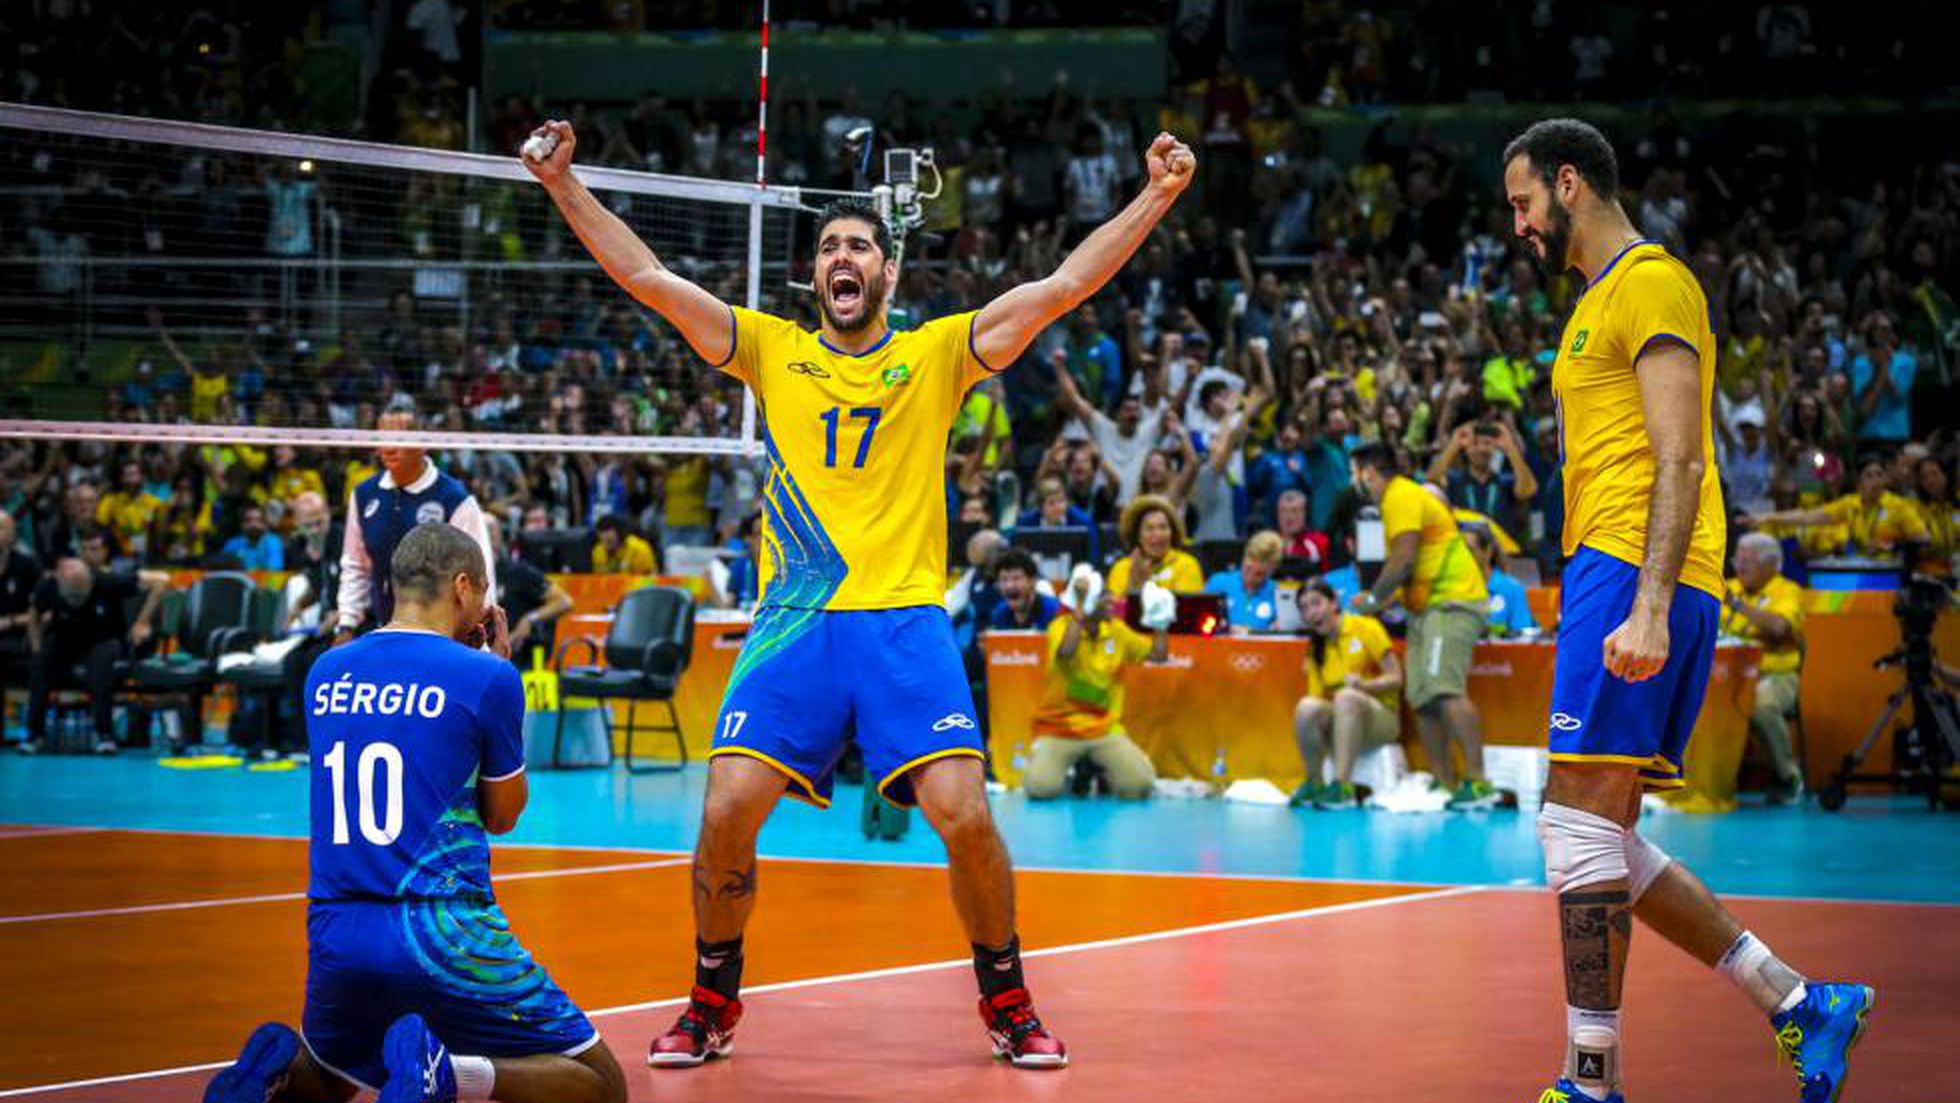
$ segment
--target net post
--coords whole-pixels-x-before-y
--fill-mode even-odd
[[[748,242],[746,304],[750,310],[760,310],[763,274],[762,263],[764,212],[762,201],[763,187],[757,186],[755,200],[749,205],[749,238]],[[756,422],[756,407],[753,392],[744,387],[741,439],[745,455],[754,455],[757,451]]]

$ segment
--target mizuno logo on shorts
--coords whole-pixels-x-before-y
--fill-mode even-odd
[[[933,725],[933,732],[943,732],[954,729],[972,729],[977,726],[975,721],[964,714],[955,713],[942,718]]]
[[[1549,725],[1554,729],[1560,731],[1575,731],[1583,726],[1583,721],[1569,714],[1560,712],[1552,714]]]

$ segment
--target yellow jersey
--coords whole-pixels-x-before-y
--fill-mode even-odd
[[[1931,536],[1922,511],[1914,501],[1888,491],[1881,493],[1876,503],[1868,507],[1856,493],[1844,495],[1820,507],[1834,523],[1846,529],[1853,554],[1873,556],[1888,554],[1898,543],[1906,540],[1927,541]]]
[[[1172,547],[1167,552],[1163,563],[1149,580],[1175,593],[1197,593],[1205,590],[1205,580],[1200,562],[1190,553]],[[1128,594],[1132,582],[1133,558],[1126,555],[1116,561],[1110,570],[1106,585],[1108,592],[1115,594]]]
[[[1120,678],[1123,667],[1146,660],[1153,648],[1153,640],[1113,618],[1104,618],[1098,631],[1091,635],[1085,627],[1075,653],[1067,660],[1059,659],[1059,650],[1073,616],[1065,613],[1051,621],[1046,634],[1047,673],[1042,695],[1033,720],[1033,731],[1038,735],[1088,739],[1100,738],[1120,728],[1124,691]]]
[[[1565,523],[1562,549],[1568,557],[1584,545],[1638,567],[1644,562],[1655,468],[1634,363],[1657,341],[1675,341],[1696,352],[1700,376],[1701,446],[1704,464],[1695,519],[1679,580],[1718,599],[1722,598],[1726,526],[1710,413],[1718,361],[1706,298],[1691,271],[1657,244],[1639,240],[1622,251],[1581,294],[1565,326],[1553,369],[1552,384],[1558,411],[1564,474]]]
[[[940,605],[944,600],[947,529],[945,467],[948,434],[970,387],[991,373],[971,347],[972,311],[937,319],[911,331],[890,331],[876,346],[859,355],[844,353],[789,320],[733,307],[735,346],[720,369],[749,386],[761,411],[770,470],[763,491],[761,605],[824,610],[863,610]]]
[[[1736,579],[1728,579],[1720,629],[1724,634],[1754,640],[1758,638],[1753,623],[1731,607],[1731,602],[1738,602],[1783,618],[1788,622],[1794,635],[1790,643],[1777,648],[1764,647],[1760,668],[1764,674],[1797,672],[1800,668],[1804,601],[1803,589],[1791,580],[1780,575],[1772,578],[1758,593],[1749,594]]]
[[[103,496],[98,503],[96,522],[114,533],[114,542],[127,554],[141,556],[147,552],[147,539],[151,526],[164,511],[164,502],[145,491],[126,493],[119,490]]]
[[[1379,677],[1384,673],[1383,657],[1392,651],[1393,645],[1384,626],[1378,619],[1360,614],[1347,613],[1342,615],[1340,629],[1336,637],[1323,641],[1320,658],[1316,662],[1310,645],[1305,665],[1308,695],[1330,701],[1350,673],[1366,681]],[[1398,709],[1400,695],[1398,690],[1378,697],[1391,710]]]
[[[624,536],[617,552],[610,552],[604,543],[596,541],[591,548],[592,574],[652,575],[658,572],[657,558],[650,544],[640,536],[628,534]]]
[[[1433,603],[1473,603],[1488,600],[1488,587],[1462,536],[1452,509],[1406,476],[1395,476],[1384,488],[1380,504],[1385,538],[1391,545],[1399,536],[1413,531],[1419,537],[1415,568],[1401,589],[1401,602],[1410,612],[1421,613]]]

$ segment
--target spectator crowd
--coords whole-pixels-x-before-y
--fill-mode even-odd
[[[899,94],[876,106],[788,89],[771,130],[772,178],[819,187],[855,186],[844,135],[873,119],[892,144],[932,146],[945,181],[891,294],[902,325],[979,307],[1006,288],[1041,275],[1135,190],[1148,135],[1167,129],[1199,150],[1198,184],[1117,279],[967,399],[947,449],[946,480],[967,633],[1002,622],[1039,628],[1054,609],[1011,544],[1038,528],[1083,529],[1115,595],[1159,584],[1225,594],[1230,623],[1257,630],[1339,618],[1319,607],[1303,619],[1273,599],[1274,579],[1318,576],[1343,600],[1359,590],[1355,539],[1368,502],[1350,483],[1349,453],[1375,443],[1452,507],[1490,584],[1492,632],[1529,631],[1520,574],[1556,578],[1563,507],[1551,365],[1577,283],[1540,272],[1513,236],[1490,147],[1383,120],[1353,154],[1333,155],[1316,121],[1320,107],[1418,94],[1405,25],[1312,3],[1290,79],[1266,88],[1225,57],[1155,106],[1084,94],[1063,78],[1037,96],[1006,88],[944,112]],[[1791,128],[1746,141],[1722,122],[1678,118],[1664,104],[1610,126],[1633,223],[1693,267],[1706,293],[1721,352],[1713,420],[1733,530],[1771,536],[1792,579],[1819,559],[1910,557],[1944,573],[1957,550],[1950,370],[1960,346],[1960,156],[1938,132],[1882,157],[1853,131]],[[152,308],[134,334],[136,368],[102,393],[100,416],[122,422],[368,427],[398,394],[418,401],[425,429],[734,437],[742,416],[740,388],[696,363],[670,330],[615,293],[596,270],[551,278],[538,296],[488,295],[463,324],[417,297],[404,274],[381,310],[318,333],[251,309],[193,336]],[[337,504],[377,466],[370,455],[304,447],[0,441],[0,503],[17,542],[0,553],[45,571],[70,554],[110,571],[175,564],[289,570],[307,495]],[[551,568],[657,574],[681,547],[722,548],[719,600],[753,602],[760,460],[485,448],[438,454],[514,548],[531,532],[589,530],[591,541]],[[549,105],[579,126],[579,161],[729,179],[752,168],[753,134],[740,104],[647,97],[627,108]],[[1807,11],[1794,4],[1747,28],[1759,72],[1798,75],[1818,57]],[[81,235],[114,219],[65,219],[62,203],[0,201],[0,255],[37,255],[54,227]],[[243,97],[212,117],[264,123],[289,92],[240,70],[244,80],[194,86],[169,76],[181,114],[199,115],[213,94]],[[1541,94],[1627,89],[1615,52],[1571,30],[1572,75]],[[511,216],[543,254],[578,256],[533,189],[510,191]],[[484,140],[508,153],[548,108],[513,99],[488,112]],[[256,184],[267,251],[293,181],[275,174]],[[1311,720],[1336,754],[1353,740],[1332,710]],[[69,103],[81,90],[41,77],[22,97]],[[696,267],[712,291],[739,302],[736,272]],[[11,142],[0,174],[47,172]],[[393,248],[412,238],[404,222],[366,235]],[[333,204],[333,172],[325,169],[306,203]],[[814,326],[813,303],[784,307]],[[1704,66],[1704,91],[1729,79]]]

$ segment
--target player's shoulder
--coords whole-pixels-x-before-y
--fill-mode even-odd
[[[728,308],[738,324],[758,333],[783,334],[795,335],[806,332],[802,326],[793,320],[764,311],[751,309],[746,307],[729,304]]]
[[[1697,298],[1703,295],[1699,281],[1688,265],[1662,247],[1640,248],[1623,262],[1624,267],[1619,276],[1615,292],[1645,297],[1688,293]]]
[[[1388,637],[1386,628],[1382,621],[1373,616],[1356,613],[1348,613],[1344,618],[1349,628],[1349,634],[1369,644],[1387,643]]]

